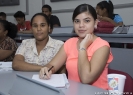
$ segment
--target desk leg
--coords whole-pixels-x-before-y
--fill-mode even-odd
[[[124,48],[127,48],[127,44],[125,42],[124,44]]]

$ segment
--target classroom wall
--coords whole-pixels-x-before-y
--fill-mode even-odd
[[[14,13],[19,10],[23,11],[26,15],[26,20],[30,20],[33,15],[38,12],[41,12],[41,8],[43,4],[49,4],[53,9],[53,14],[58,16],[60,20],[62,26],[70,26],[74,25],[72,23],[72,12],[77,5],[84,3],[88,3],[95,7],[98,2],[103,1],[101,0],[72,0],[56,2],[50,2],[50,0],[20,0],[20,5],[16,6],[0,6],[0,12],[2,11],[6,12],[8,16],[7,15],[7,20],[11,22],[16,23],[16,22],[13,16]],[[112,0],[113,3],[116,8],[114,11],[115,13],[120,14],[123,19],[125,25],[128,25],[133,24],[133,17],[132,19],[133,13],[133,0]],[[125,8],[121,8],[124,6],[125,6]]]

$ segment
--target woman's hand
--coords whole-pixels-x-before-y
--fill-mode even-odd
[[[86,49],[92,44],[93,40],[93,34],[86,34],[86,37],[82,40],[80,44],[80,48],[85,48]]]
[[[46,79],[46,80],[50,79],[52,72],[52,71],[51,69],[48,73],[49,68],[48,67],[45,67],[41,68],[39,75],[39,78],[42,79]]]
[[[97,14],[97,19],[100,20],[102,16],[98,15]]]

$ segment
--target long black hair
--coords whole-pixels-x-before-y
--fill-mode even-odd
[[[8,36],[13,39],[16,37],[17,33],[18,30],[16,25],[12,23],[5,20],[0,20],[0,22],[3,27],[4,31],[8,30],[6,31],[8,31],[7,36]]]
[[[102,1],[97,4],[97,6],[98,6],[103,10],[105,8],[107,10],[109,18],[114,19],[114,8],[113,4],[110,0],[108,1]]]

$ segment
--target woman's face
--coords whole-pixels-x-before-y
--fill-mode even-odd
[[[36,40],[41,41],[46,40],[44,39],[48,37],[48,34],[50,27],[49,27],[47,22],[46,21],[45,17],[44,17],[40,15],[36,16],[35,16],[32,23],[32,27],[31,28],[34,36]]]
[[[104,10],[103,10],[98,6],[96,6],[96,12],[98,16],[103,16],[104,12]]]
[[[23,17],[21,17],[23,18],[19,17],[17,18],[16,19],[17,23],[19,24],[23,24],[25,21]]]
[[[94,21],[94,19],[88,12],[84,12],[78,15],[77,16],[74,20],[74,27],[76,34],[81,38],[83,38],[87,35],[85,34],[93,33],[95,25],[97,25],[97,21]]]

